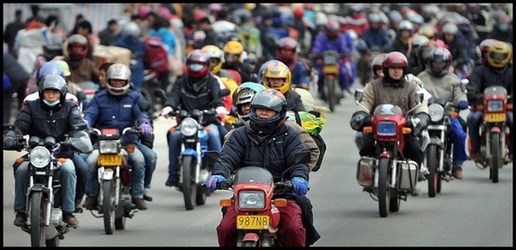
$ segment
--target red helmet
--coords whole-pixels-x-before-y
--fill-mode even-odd
[[[284,37],[279,40],[277,46],[276,54],[276,58],[281,61],[288,64],[289,63],[294,59],[297,49],[298,46],[298,42],[294,39],[290,37]],[[287,50],[293,51],[290,53],[286,52],[282,52],[282,50]]]
[[[303,7],[297,7],[297,8],[293,10],[293,17],[298,20],[303,18],[304,14],[304,10]]]
[[[68,40],[68,44],[67,48],[68,54],[69,57],[74,60],[78,60],[83,58],[87,56],[88,50],[88,42],[87,38],[83,35],[79,34],[75,34],[71,36],[70,36]]]
[[[402,68],[403,70],[403,74],[404,76],[407,72],[408,65],[408,61],[405,55],[400,52],[396,51],[395,51],[388,53],[383,62],[383,68],[384,76],[388,76],[388,69],[393,67]]]
[[[188,55],[186,59],[186,72],[189,77],[196,78],[202,78],[206,76],[209,72],[209,59],[208,54],[200,49],[196,49],[191,51]]]

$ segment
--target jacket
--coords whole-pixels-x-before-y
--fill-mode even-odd
[[[195,109],[201,110],[219,107],[220,106],[224,106],[224,99],[220,95],[220,86],[216,78],[210,74],[209,74],[195,83],[192,78],[186,76],[179,79],[175,82],[172,90],[168,97],[168,100],[165,106],[169,106],[175,109],[187,110],[189,112]]]

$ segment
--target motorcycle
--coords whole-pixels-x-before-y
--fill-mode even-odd
[[[276,234],[279,228],[281,219],[278,208],[287,206],[287,198],[281,198],[289,194],[293,188],[292,182],[281,177],[281,181],[274,182],[272,174],[266,168],[255,166],[246,166],[240,168],[229,178],[217,184],[217,190],[231,190],[233,193],[232,197],[220,199],[219,204],[223,210],[228,207],[234,207],[236,212],[236,229],[237,243],[236,247],[281,247],[281,241]],[[310,156],[308,152],[303,152],[296,155],[296,162],[309,162]],[[220,161],[218,152],[210,151],[207,154],[207,161]],[[285,172],[284,173],[288,172],[288,168]]]
[[[144,69],[144,83],[140,91],[144,97],[150,105],[149,112],[153,120],[160,116],[156,114],[161,110],[163,101],[162,102],[161,97],[155,94],[155,90],[162,90],[166,93],[170,93],[172,88],[173,84],[168,84],[168,86],[162,86],[164,85],[162,81],[159,77],[159,73],[150,69]],[[171,83],[175,81],[175,77],[169,80]]]
[[[340,103],[340,100],[342,96],[342,90],[340,86],[339,79],[339,60],[341,56],[337,52],[332,50],[328,50],[318,55],[311,55],[310,57],[313,62],[315,59],[315,65],[319,65],[322,64],[322,68],[324,79],[322,95],[323,99],[327,102],[330,110],[330,112],[334,112],[336,105]]]
[[[435,197],[436,193],[440,193],[442,186],[442,180],[448,182],[453,179],[451,174],[452,160],[452,144],[447,135],[450,124],[450,117],[456,118],[459,115],[457,109],[454,104],[441,99],[437,99],[431,98],[429,101],[428,110],[431,120],[426,132],[427,139],[423,139],[424,142],[422,148],[425,153],[426,165],[429,171],[428,178],[428,193],[429,197]]]
[[[512,162],[509,156],[508,147],[510,139],[509,127],[507,125],[507,111],[512,111],[512,104],[506,101],[512,97],[507,95],[507,90],[502,86],[493,86],[485,88],[484,92],[484,100],[482,104],[476,106],[474,110],[483,110],[483,121],[480,130],[481,137],[480,158],[475,163],[478,168],[483,169],[489,167],[490,169],[489,179],[491,179],[493,183],[497,183],[499,180],[499,169],[503,167],[506,164]]]
[[[91,152],[91,144],[87,145],[81,141],[67,135],[66,140],[62,142],[56,142],[56,138],[49,136],[45,138],[40,138],[37,136],[30,136],[28,144],[23,137],[19,137],[19,142],[28,153],[17,159],[15,165],[29,160],[29,185],[26,192],[26,209],[25,213],[28,215],[28,223],[21,227],[22,230],[30,234],[31,242],[31,247],[58,247],[65,234],[70,231],[69,225],[63,221],[63,213],[61,209],[61,197],[60,168],[69,154],[70,150],[76,150],[85,153]],[[86,128],[86,124],[74,126],[74,131],[82,130]],[[14,125],[4,125],[4,131],[14,129]]]
[[[356,177],[359,184],[364,187],[364,191],[368,192],[373,200],[378,201],[379,209],[379,213],[381,217],[387,217],[389,212],[399,212],[400,202],[402,200],[406,201],[408,195],[414,192],[418,177],[418,167],[417,163],[411,160],[404,158],[401,153],[404,148],[404,135],[412,133],[408,115],[421,105],[424,97],[424,93],[417,93],[417,98],[418,104],[411,109],[404,115],[400,107],[390,104],[382,104],[377,106],[373,113],[370,126],[365,126],[362,131],[365,134],[370,134],[374,136],[376,148],[376,157],[370,157],[364,156],[358,161],[357,168],[357,173]],[[371,113],[360,102],[363,97],[363,90],[357,89],[354,96],[356,104],[363,108],[366,112]]]
[[[134,152],[135,148],[135,144],[129,144],[124,147],[121,144],[122,137],[131,133],[139,136],[140,132],[137,128],[128,127],[123,130],[120,135],[118,128],[105,128],[100,130],[95,128],[92,129],[94,134],[93,138],[97,137],[99,145],[99,156],[97,161],[97,165],[99,188],[99,193],[96,207],[90,210],[91,214],[97,218],[103,218],[105,233],[109,235],[113,234],[113,229],[121,230],[125,229],[126,223],[126,218],[132,218],[137,211],[136,206],[132,201],[131,193],[132,173],[132,166],[127,162],[128,154]]]

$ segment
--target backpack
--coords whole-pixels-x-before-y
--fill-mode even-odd
[[[159,37],[148,37],[144,39],[145,49],[144,62],[145,68],[151,69],[159,73],[165,72],[169,70],[169,63],[167,50]]]

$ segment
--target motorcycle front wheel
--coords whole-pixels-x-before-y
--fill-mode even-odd
[[[500,146],[500,134],[498,133],[492,133],[491,136],[491,159],[490,170],[491,178],[493,183],[498,183],[499,179],[499,168],[501,168],[502,161],[501,157]]]
[[[115,182],[112,178],[111,180],[103,180],[103,200],[102,205],[103,213],[103,217],[105,233],[109,235],[114,233],[113,232],[115,217],[115,202],[114,204],[115,198]]]
[[[379,213],[381,217],[387,217],[388,215],[388,210],[390,199],[389,187],[388,182],[389,182],[388,173],[389,163],[390,159],[386,158],[381,158],[378,165],[378,172],[379,176],[378,183],[378,193]]]
[[[325,94],[328,104],[330,111],[330,112],[334,112],[335,107],[336,103],[336,99],[337,99],[335,91],[335,84],[336,80],[330,80],[326,79],[324,83]]]
[[[434,144],[429,144],[426,153],[426,167],[428,168],[429,174],[428,181],[427,179],[428,185],[428,196],[432,198],[436,196],[437,190],[438,180],[439,182],[440,177],[438,173],[437,152],[437,146]]]
[[[31,243],[31,247],[42,247],[46,245],[46,227],[44,223],[44,219],[47,212],[47,203],[44,199],[41,192],[36,192],[31,194],[30,203],[30,218],[31,226],[30,224]]]
[[[194,170],[195,166],[195,159],[191,156],[184,156],[182,162],[182,189],[185,206],[186,210],[190,210],[194,209],[193,201],[196,199],[197,191],[197,184],[193,182],[195,180],[194,176],[195,172]]]

